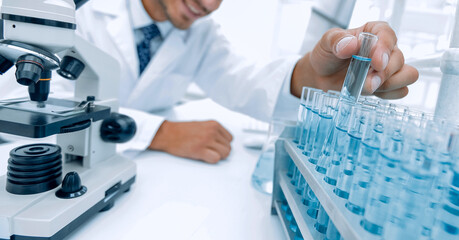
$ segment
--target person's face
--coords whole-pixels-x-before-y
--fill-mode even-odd
[[[221,5],[222,0],[158,0],[168,20],[176,27],[180,29],[188,29],[194,21],[200,18],[209,14],[217,9]]]

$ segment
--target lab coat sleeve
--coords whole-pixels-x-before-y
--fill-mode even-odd
[[[291,77],[293,73],[294,67],[292,67],[288,72],[288,73],[284,79],[283,84],[281,88],[279,96],[278,96],[273,115],[273,118],[279,119],[292,120],[296,120],[297,116],[298,108],[300,103],[300,99],[292,95],[290,91],[291,85]],[[299,56],[296,58],[299,59]]]
[[[164,117],[154,115],[141,111],[129,108],[125,108],[121,107],[119,110],[120,113],[127,115],[131,117],[135,120],[137,128],[136,132],[134,136],[131,140],[126,143],[120,144],[117,145],[117,152],[133,151],[137,151],[137,152],[145,150],[148,148],[156,133],[159,128],[164,121]]]
[[[299,100],[290,94],[290,79],[295,65],[300,56],[294,56],[287,58],[279,59],[263,65],[257,65],[240,55],[236,54],[226,38],[221,34],[218,26],[213,22],[201,33],[206,35],[203,45],[207,46],[200,63],[197,71],[194,77],[196,83],[205,91],[207,95],[218,103],[228,108],[248,115],[263,121],[269,121],[276,114],[292,116],[295,120],[295,111],[297,110]],[[278,116],[282,118],[290,118],[286,116]],[[292,103],[295,107],[289,107]]]

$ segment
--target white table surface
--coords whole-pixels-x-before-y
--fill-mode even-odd
[[[233,134],[232,151],[229,158],[215,165],[207,164],[197,161],[175,157],[161,152],[146,151],[137,156],[134,160],[137,165],[137,174],[136,181],[129,192],[125,194],[115,202],[115,206],[107,212],[99,213],[66,238],[74,240],[79,239],[118,239],[122,240],[141,239],[191,239],[195,240],[218,239],[286,239],[278,217],[271,215],[271,197],[256,191],[251,185],[251,175],[256,163],[259,151],[245,148],[241,142],[247,137],[253,137],[254,133],[249,133],[241,130],[250,120],[244,116],[227,110],[208,100],[199,100],[176,107],[173,111],[166,114],[175,119],[182,120],[217,120]],[[0,162],[0,175],[5,174],[8,154],[9,150],[18,144],[5,144],[0,146],[0,154],[4,156],[4,160]]]

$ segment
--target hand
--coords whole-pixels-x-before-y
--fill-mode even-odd
[[[371,55],[371,66],[362,93],[365,94],[373,94],[382,98],[393,99],[402,98],[408,94],[408,90],[407,86],[415,82],[418,77],[418,71],[414,68],[408,65],[404,64],[404,57],[400,49],[396,46],[397,40],[395,33],[386,22],[371,22],[355,29],[345,30],[336,28],[327,31],[312,52],[307,53],[303,58],[298,61],[293,73],[291,83],[291,93],[296,96],[300,97],[303,85],[318,88],[325,90],[340,90],[344,80],[351,57],[359,52],[358,35],[362,32],[369,32],[378,36],[378,42],[373,48]]]
[[[222,126],[217,121],[191,122],[174,122],[164,121],[157,132],[149,147],[152,150],[158,150],[166,152],[176,156],[201,160],[208,163],[216,163],[221,160],[227,158],[231,150],[232,135]]]

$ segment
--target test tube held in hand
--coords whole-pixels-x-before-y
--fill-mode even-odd
[[[358,55],[353,55],[347,72],[341,92],[341,97],[349,101],[357,102],[362,90],[371,62],[370,54],[373,46],[375,45],[378,39],[377,35],[365,32],[361,32],[359,36],[360,49]]]

